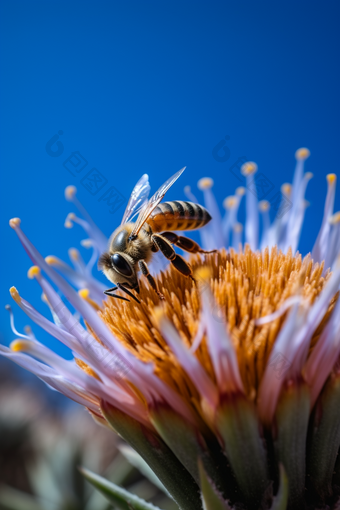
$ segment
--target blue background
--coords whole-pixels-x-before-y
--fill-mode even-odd
[[[188,169],[169,194],[169,198],[183,198],[183,185],[190,184],[195,194],[197,178],[209,175],[214,178],[216,195],[220,203],[241,184],[228,169],[240,155],[254,161],[278,190],[282,182],[291,182],[295,163],[294,151],[304,145],[312,152],[305,169],[315,173],[306,193],[310,202],[300,246],[303,254],[311,249],[321,222],[326,191],[326,173],[337,171],[339,131],[339,2],[279,2],[226,1],[195,2],[29,1],[6,0],[1,2],[1,188],[1,342],[8,344],[13,338],[4,304],[11,301],[7,289],[14,284],[23,296],[46,314],[47,308],[40,300],[40,287],[25,276],[30,263],[7,220],[15,215],[21,217],[24,231],[45,256],[52,253],[66,260],[68,247],[77,246],[84,235],[78,226],[68,231],[62,226],[67,213],[74,209],[64,198],[64,188],[71,183],[78,187],[78,196],[101,228],[108,235],[119,224],[124,207],[112,215],[105,204],[89,193],[63,166],[63,161],[76,150],[88,161],[88,169],[97,168],[112,184],[127,198],[140,174],[148,172],[154,190],[169,176],[186,164]],[[223,164],[212,157],[213,148],[225,135],[229,135],[230,159]],[[50,157],[44,146],[59,129],[64,150],[60,157]],[[34,327],[37,336],[58,352],[65,353],[58,343]],[[28,321],[14,303],[18,330]],[[339,192],[335,210],[340,208]]]

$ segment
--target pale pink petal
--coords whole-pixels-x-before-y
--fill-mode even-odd
[[[304,372],[306,380],[311,389],[311,406],[312,408],[322,388],[340,355],[340,302],[339,299],[332,313],[332,317],[320,337],[305,365]]]
[[[244,391],[239,369],[236,352],[232,341],[227,331],[227,326],[223,318],[223,314],[218,307],[208,285],[204,283],[200,286],[202,302],[202,321],[207,329],[208,345],[209,351],[217,379],[219,392],[222,393]]]
[[[312,255],[313,260],[321,263],[326,257],[328,250],[328,246],[330,227],[330,223],[329,221],[333,213],[334,201],[335,197],[336,185],[336,174],[328,174],[327,177],[328,188],[324,211],[324,214],[321,227],[316,241],[313,248]]]
[[[299,304],[294,304],[281,329],[275,342],[269,358],[267,364],[259,389],[258,404],[258,410],[261,421],[266,424],[270,425],[274,416],[275,411],[282,385],[286,379],[287,375],[292,363],[293,355],[289,349],[292,337],[297,329],[301,324],[302,317],[298,317]]]
[[[174,353],[178,361],[192,381],[198,391],[210,404],[215,409],[218,399],[218,394],[217,389],[196,357],[186,348],[176,330],[167,318],[162,314],[158,314],[158,321],[161,332],[170,347]]]
[[[68,186],[65,190],[65,196],[67,200],[74,203],[82,215],[87,221],[80,220],[78,221],[87,233],[91,239],[93,239],[99,250],[101,252],[105,251],[107,247],[108,241],[107,237],[102,233],[86,210],[77,198],[76,195],[77,189],[73,186]]]
[[[211,189],[213,185],[213,180],[210,178],[203,178],[198,181],[198,185],[199,189],[203,191],[204,197],[205,206],[213,218],[205,228],[205,231],[209,231],[211,237],[210,241],[214,244],[207,249],[218,249],[224,246],[224,241],[222,229],[222,221],[220,212],[219,207],[217,203],[213,193]]]
[[[256,182],[254,176],[257,171],[257,165],[253,162],[245,162],[241,168],[241,172],[246,178],[246,212],[245,235],[245,242],[249,244],[251,249],[254,251],[258,248],[259,228],[259,218],[258,203],[256,187]]]

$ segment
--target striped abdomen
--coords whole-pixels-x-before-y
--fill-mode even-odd
[[[203,206],[187,201],[172,201],[170,202],[164,202],[159,204],[150,215],[147,221],[153,232],[160,232],[168,230],[191,230],[200,228],[207,224],[212,219],[209,213]]]

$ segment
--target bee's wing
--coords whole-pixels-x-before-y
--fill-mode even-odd
[[[184,171],[186,167],[184,167],[165,182],[158,190],[143,207],[140,212],[131,235],[137,235],[144,224],[152,212],[157,206],[165,195],[169,189]]]
[[[123,217],[121,224],[125,224],[132,220],[133,216],[137,214],[147,202],[150,190],[150,186],[147,174],[144,174],[138,181],[135,186],[132,192],[128,203],[125,211]]]

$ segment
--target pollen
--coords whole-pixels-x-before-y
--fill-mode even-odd
[[[310,156],[310,152],[309,149],[305,148],[301,148],[296,151],[295,156],[297,160],[305,160]]]
[[[335,224],[340,223],[340,211],[332,215],[329,219],[329,223],[332,225],[337,225]]]
[[[39,276],[41,272],[39,267],[37,266],[32,266],[28,271],[27,275],[29,279],[33,279],[37,276]]]
[[[179,333],[184,345],[190,348],[198,331],[200,320],[200,282],[209,285],[219,310],[218,317],[222,317],[233,341],[237,354],[242,379],[249,397],[255,399],[264,370],[274,342],[281,328],[287,312],[271,322],[261,325],[256,325],[256,319],[271,314],[280,308],[287,298],[299,292],[311,304],[319,294],[330,274],[322,275],[323,266],[313,262],[308,255],[303,261],[300,253],[293,256],[290,250],[286,255],[276,249],[252,252],[248,246],[239,254],[232,249],[228,252],[223,249],[216,253],[204,256],[192,255],[190,261],[196,281],[185,278],[170,266],[168,270],[159,274],[157,283],[166,300],[160,305],[157,294],[140,278],[140,294],[141,304],[108,298],[99,314],[115,336],[137,357],[146,362],[150,362],[154,364],[157,375],[176,390],[197,408],[197,391],[160,333],[155,317],[159,319],[164,313]],[[216,380],[208,349],[207,339],[204,334],[201,343],[195,351],[195,355],[212,379]],[[334,304],[334,300],[311,342],[312,347],[319,337]]]
[[[284,183],[281,187],[281,189],[282,193],[289,197],[291,195],[292,187],[290,183]]]
[[[65,198],[69,201],[71,201],[76,194],[77,190],[75,186],[71,185],[69,186],[67,186],[65,190]]]
[[[65,228],[71,228],[73,227],[73,223],[72,222],[75,218],[75,214],[73,213],[69,213],[66,219],[64,224]]]
[[[80,259],[80,255],[78,250],[74,248],[69,249],[69,252],[68,252],[71,259],[71,260],[78,261]]]
[[[24,340],[14,340],[10,345],[11,350],[15,352],[19,352],[27,350],[27,346],[28,342]]]
[[[54,256],[47,256],[45,259],[46,263],[50,265],[58,265],[60,262],[58,258]]]
[[[330,185],[336,183],[336,178],[337,178],[336,174],[332,173],[331,173],[326,176],[327,180]]]
[[[91,299],[90,294],[90,290],[86,288],[85,288],[78,290],[78,293],[82,299],[84,299],[89,304],[97,311],[101,310],[100,309],[99,305],[94,301]]]
[[[225,198],[223,202],[223,205],[225,209],[230,209],[236,205],[237,201],[236,197],[234,196],[229,196]]]
[[[258,168],[256,163],[252,162],[245,162],[241,167],[241,173],[245,176],[255,174]]]
[[[20,218],[13,218],[9,220],[9,224],[11,228],[15,229],[16,227],[20,226],[21,222]]]
[[[20,304],[21,300],[21,298],[16,288],[17,287],[12,286],[10,289],[10,293],[12,298],[13,298],[16,303]]]
[[[200,190],[208,189],[212,188],[212,187],[214,183],[213,179],[212,179],[208,177],[204,177],[206,178],[202,178],[198,181],[197,185]]]
[[[78,292],[79,295],[84,299],[88,298],[90,293],[89,289],[83,288],[85,289],[80,289]]]
[[[263,200],[259,202],[259,209],[262,213],[263,212],[269,211],[270,207],[270,203],[266,200]]]

